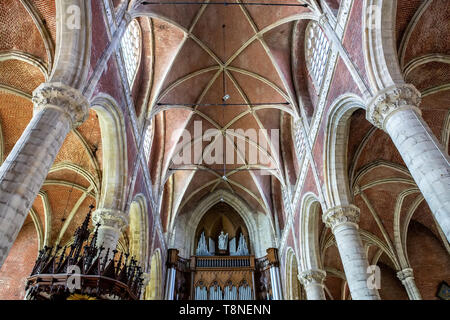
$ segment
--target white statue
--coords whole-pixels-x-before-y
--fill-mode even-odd
[[[221,234],[219,235],[218,244],[219,250],[225,250],[227,249],[228,239],[228,232],[226,235],[223,230],[222,232],[221,230]]]

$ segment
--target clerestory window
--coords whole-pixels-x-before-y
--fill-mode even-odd
[[[145,158],[148,163],[150,155],[151,150],[153,135],[153,127],[152,122],[147,128],[146,133],[145,131],[143,146]]]
[[[312,79],[317,93],[319,93],[322,86],[327,64],[328,56],[330,50],[330,46],[327,38],[317,22],[313,21],[308,26],[306,32],[306,49],[306,62],[309,73]]]
[[[128,80],[129,85],[131,87],[135,79],[140,61],[141,53],[141,32],[139,24],[137,20],[133,20],[129,25],[122,38],[121,44],[121,48]]]

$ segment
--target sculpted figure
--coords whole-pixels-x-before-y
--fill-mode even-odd
[[[221,230],[221,234],[219,236],[218,242],[219,250],[225,250],[227,249],[228,239],[228,232],[226,235],[223,230],[222,232]]]

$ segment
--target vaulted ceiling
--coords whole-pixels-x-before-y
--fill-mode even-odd
[[[96,205],[96,199],[100,193],[102,160],[102,146],[100,129],[96,113],[91,110],[88,119],[83,125],[69,133],[33,205],[21,231],[1,271],[0,277],[7,277],[9,285],[2,290],[2,298],[23,298],[24,278],[28,276],[40,249],[45,245],[52,246],[58,244],[63,246],[70,242],[74,232],[84,219],[91,203]],[[1,164],[10,153],[33,116],[32,92],[42,83],[48,80],[54,63],[56,34],[56,14],[55,1],[47,0],[6,0],[0,2],[0,160]]]
[[[290,118],[299,111],[299,97],[293,82],[291,57],[293,33],[299,28],[295,21],[308,18],[310,9],[299,7],[281,7],[225,6],[211,5],[138,6],[139,15],[152,17],[152,34],[146,29],[146,39],[151,39],[154,59],[150,74],[143,75],[142,82],[151,79],[151,104],[155,130],[150,169],[155,195],[160,198],[163,223],[168,228],[177,215],[193,210],[200,200],[214,190],[224,189],[244,199],[253,209],[273,215],[280,206],[280,185],[296,182],[287,168],[295,167],[290,130]],[[31,93],[41,83],[47,80],[53,64],[56,31],[55,2],[46,0],[2,0],[0,5],[0,113],[2,162],[10,152],[32,117]],[[360,110],[352,116],[348,156],[353,166],[351,183],[362,187],[365,196],[355,193],[355,202],[361,209],[361,227],[386,243],[396,238],[393,218],[412,217],[414,230],[411,239],[422,233],[431,232],[436,240],[441,237],[427,208],[389,137],[366,122],[364,111]],[[449,0],[398,0],[397,27],[397,46],[406,81],[412,83],[425,94],[422,105],[423,115],[438,139],[448,148],[449,144],[449,43]],[[42,189],[33,206],[31,215],[39,235],[32,244],[60,242],[64,244],[83,218],[89,204],[96,201],[101,183],[102,153],[101,135],[96,114],[92,110],[87,122],[69,134]],[[246,149],[256,145],[264,154],[255,165],[250,166],[248,153],[239,157],[243,164],[223,165],[204,165],[196,170],[169,170],[181,167],[172,163],[176,144],[181,140],[175,130],[186,128],[193,137],[195,121],[199,121],[204,129],[279,129],[281,138],[280,155],[267,145],[267,137],[253,141],[245,141]],[[431,254],[427,248],[440,248],[408,240],[409,252],[420,252],[411,258],[418,283],[429,282],[429,265],[439,268],[435,258],[448,254],[448,246]],[[324,265],[338,271],[343,269],[331,235],[324,230]],[[342,284],[330,275],[327,285],[335,297],[341,296]],[[204,106],[204,104],[221,104],[224,93],[229,94],[228,104],[241,104],[233,106]],[[369,251],[369,259],[373,260],[382,253],[374,246]],[[214,141],[228,141],[235,137],[218,135]],[[204,152],[213,147],[212,142],[203,142],[201,148]],[[380,260],[391,266],[392,261],[383,254]],[[340,0],[327,0],[335,10]],[[29,256],[32,263],[37,252],[32,248]],[[354,57],[358,67],[364,68],[359,57]],[[375,164],[370,170],[358,175],[364,168]],[[278,0],[279,3],[294,3],[294,0]],[[430,297],[435,289],[430,287],[427,292]],[[270,167],[272,171],[262,170],[259,166]],[[33,222],[29,217],[24,228]],[[117,7],[121,1],[113,0]],[[272,0],[259,0],[268,3]]]
[[[298,109],[292,82],[291,69],[291,43],[294,21],[310,10],[303,7],[226,6],[209,4],[200,6],[165,6],[149,5],[139,10],[162,14],[181,25],[181,29],[185,34],[185,39],[179,41],[179,50],[174,55],[173,62],[160,87],[152,112],[157,122],[165,121],[164,135],[158,136],[154,144],[165,150],[162,162],[161,184],[166,184],[164,201],[171,201],[170,223],[176,215],[194,209],[199,200],[206,195],[219,189],[224,189],[246,200],[255,211],[273,213],[272,189],[275,182],[277,186],[286,184],[286,175],[283,155],[277,145],[271,142],[272,135],[282,135],[281,130],[290,130],[290,126],[281,128],[282,119],[285,115],[294,116]],[[234,153],[234,164],[220,164],[180,165],[172,160],[177,155],[176,148],[185,143],[177,129],[185,129],[195,139],[195,124],[205,130],[216,129],[216,134],[211,141],[193,141],[193,148],[197,146],[206,154],[216,147],[224,146],[225,155],[218,155],[218,159],[224,159],[230,153]],[[238,129],[247,130],[252,129],[261,136],[256,138],[244,136],[238,132],[224,132]],[[157,39],[166,23],[155,20],[155,36]],[[259,155],[258,160],[254,162],[248,152],[252,148],[257,148]],[[245,154],[237,145],[245,142]],[[224,95],[230,96],[222,107]],[[279,1],[287,4],[294,1]],[[164,117],[158,117],[163,111]]]
[[[395,271],[404,266],[406,259],[414,271],[415,280],[424,299],[435,299],[435,291],[442,278],[448,277],[448,265],[450,249],[448,242],[436,223],[428,206],[391,139],[386,133],[373,127],[366,119],[365,110],[357,110],[350,119],[350,133],[347,153],[349,178],[354,195],[354,202],[361,211],[360,229],[367,247],[369,263],[377,263],[382,269],[382,288],[380,292],[382,299],[407,299],[406,294],[396,278]],[[448,102],[450,98],[450,45],[450,39],[448,34],[450,9],[446,0],[397,0],[396,39],[395,40],[400,63],[406,82],[414,85],[421,91],[423,99],[421,104],[422,116],[448,153],[450,136],[450,110]],[[329,243],[332,238],[330,231],[324,230],[324,234],[329,233],[322,245],[324,249],[323,262],[330,270],[326,283],[331,295],[337,298],[346,294],[342,282],[336,280],[342,267],[337,248]],[[355,54],[355,62],[359,58]]]
[[[0,2],[0,115],[2,163],[6,158],[32,118],[33,108],[31,97],[33,90],[48,79],[51,72],[55,54],[56,22],[56,10],[54,1],[23,1],[9,0]],[[95,203],[101,183],[102,152],[101,147],[101,135],[97,117],[95,111],[90,111],[89,118],[83,125],[69,133],[31,210],[31,216],[38,232],[38,242],[42,245],[65,244],[77,226],[84,218],[90,204]]]

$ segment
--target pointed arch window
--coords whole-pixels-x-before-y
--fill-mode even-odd
[[[141,55],[141,30],[139,24],[137,20],[133,20],[128,26],[122,38],[121,43],[121,48],[126,70],[128,82],[131,87],[135,79],[140,61]]]
[[[309,73],[312,79],[317,93],[319,92],[322,86],[327,64],[328,57],[330,50],[330,46],[329,42],[324,33],[317,22],[313,21],[308,25],[306,32],[306,41],[305,45],[306,57],[306,62]]]
[[[294,146],[298,162],[299,160],[300,162],[305,152],[306,141],[305,141],[302,128],[302,119],[296,120],[292,117],[291,120],[291,128]]]
[[[153,136],[153,132],[154,134],[153,127],[153,121],[155,120],[152,120],[150,124],[148,126],[145,133],[144,138],[143,146],[145,158],[148,163],[149,160],[152,146]]]

